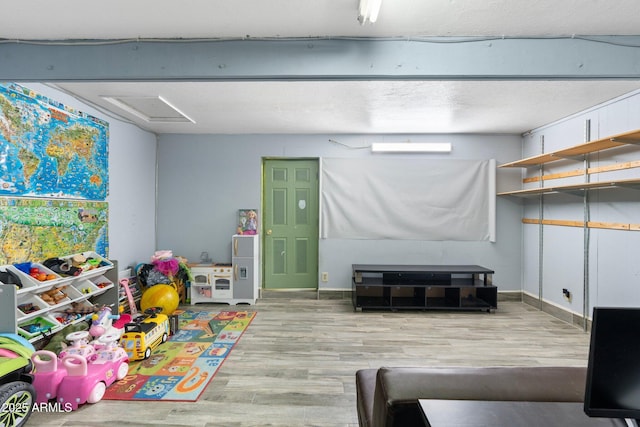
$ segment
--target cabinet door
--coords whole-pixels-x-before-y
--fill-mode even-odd
[[[257,241],[257,236],[250,235],[250,236],[235,235],[233,238],[232,257],[253,257],[257,254],[255,252],[255,248]]]
[[[233,299],[256,299],[255,285],[255,279],[254,258],[233,258]]]
[[[193,278],[194,284],[198,284],[200,285],[207,284],[211,284],[210,276],[211,272],[211,269],[204,269],[192,268],[191,271]]]

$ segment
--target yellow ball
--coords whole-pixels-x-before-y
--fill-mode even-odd
[[[143,294],[140,301],[140,307],[143,312],[148,308],[157,307],[162,308],[162,313],[168,315],[172,314],[178,307],[179,303],[179,295],[174,287],[166,284],[157,284],[146,289]]]

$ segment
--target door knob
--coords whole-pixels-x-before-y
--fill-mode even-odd
[[[272,234],[272,230],[270,229],[269,228],[266,232],[267,235],[271,235]]]

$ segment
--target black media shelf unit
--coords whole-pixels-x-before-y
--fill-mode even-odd
[[[497,309],[497,287],[492,284],[492,276],[495,271],[476,265],[380,265],[352,264],[352,302],[355,310],[370,309],[384,309],[455,310],[476,310],[489,312],[493,309]]]

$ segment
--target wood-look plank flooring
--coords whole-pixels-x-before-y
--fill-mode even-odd
[[[56,427],[169,426],[211,427],[217,426],[357,426],[355,380],[356,369],[385,366],[586,366],[589,342],[588,333],[521,302],[500,302],[497,310],[491,313],[482,312],[402,311],[355,312],[349,299],[316,299],[316,293],[272,292],[252,307],[258,314],[199,400],[195,402],[102,401],[92,405],[87,404],[72,413],[34,413],[27,425]],[[195,309],[217,311],[231,308],[225,305],[198,304]]]

